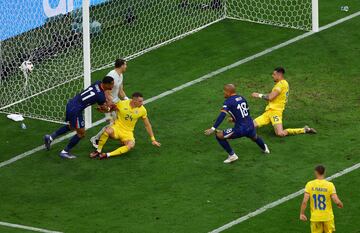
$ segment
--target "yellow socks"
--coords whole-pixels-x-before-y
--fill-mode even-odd
[[[129,151],[129,148],[127,146],[124,146],[120,147],[117,149],[109,153],[108,154],[109,157],[114,156],[120,155],[125,153]]]
[[[303,128],[291,128],[289,129],[285,129],[288,133],[290,135],[305,134],[305,129]]]
[[[100,152],[102,151],[102,149],[104,146],[109,137],[108,133],[106,132],[104,132],[101,136],[99,140],[98,145],[97,151]]]

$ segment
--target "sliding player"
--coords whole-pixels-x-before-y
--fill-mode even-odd
[[[138,119],[142,119],[145,125],[145,127],[151,139],[153,145],[159,147],[162,145],[155,139],[151,124],[147,116],[147,111],[143,105],[143,95],[137,92],[132,95],[132,99],[121,101],[116,104],[117,108],[117,118],[113,125],[107,127],[105,131],[101,136],[99,142],[97,150],[91,153],[90,156],[91,158],[95,158],[99,156],[100,159],[103,159],[123,154],[127,152],[135,147],[135,140],[133,132]],[[102,150],[109,137],[120,140],[123,145],[117,149],[111,152],[107,153],[102,153]]]
[[[218,127],[222,122],[225,118],[227,114],[231,116],[232,120],[235,124],[234,128],[230,128],[225,130],[216,132],[216,138],[218,142],[224,149],[228,153],[228,157],[223,163],[230,163],[236,161],[238,157],[233,150],[227,140],[236,138],[247,137],[251,139],[261,148],[263,152],[268,154],[270,152],[267,146],[263,141],[256,133],[252,118],[251,118],[248,104],[244,97],[236,94],[236,87],[232,84],[228,84],[224,86],[224,96],[226,99],[219,115],[214,125],[209,129],[205,130],[205,135],[210,135],[215,132]]]
[[[111,92],[108,96],[108,101],[112,102],[114,104],[118,103],[121,100],[125,100],[129,99],[126,95],[124,91],[123,84],[123,74],[127,69],[127,64],[126,60],[122,59],[116,59],[115,64],[115,68],[106,75],[107,76],[112,77],[114,80],[114,86]],[[105,130],[107,126],[105,126],[99,131],[97,135],[91,137],[90,141],[95,149],[96,148],[97,148],[100,137],[103,133]],[[115,121],[116,117],[116,112],[114,111],[110,113],[105,113],[105,117],[110,123],[111,124]]]
[[[69,100],[66,106],[66,122],[68,122],[68,125],[63,126],[56,131],[49,135],[44,135],[44,143],[47,150],[50,150],[50,146],[52,141],[59,136],[64,134],[72,130],[76,130],[76,134],[71,138],[69,143],[60,153],[60,157],[70,159],[76,158],[76,156],[71,154],[70,151],[85,135],[85,123],[83,117],[83,110],[89,106],[97,103],[99,106],[98,110],[101,112],[107,112],[111,110],[110,106],[107,105],[106,102],[105,92],[112,89],[114,84],[113,78],[107,76],[100,82],[99,80],[80,93],[73,98]]]
[[[312,233],[331,233],[335,231],[334,215],[333,213],[331,199],[334,201],[339,208],[343,208],[343,204],[336,194],[336,190],[334,184],[330,182],[325,179],[325,166],[320,165],[315,168],[315,175],[316,179],[311,181],[306,184],[305,189],[304,197],[301,206],[300,216],[300,220],[307,221],[307,218],[305,214],[305,209],[306,209],[308,200],[310,199],[311,223],[310,227]]]
[[[285,108],[286,103],[288,99],[289,91],[289,84],[284,78],[285,71],[283,67],[279,67],[274,69],[272,76],[275,83],[276,83],[271,92],[268,94],[252,93],[252,97],[264,99],[264,100],[269,102],[263,114],[255,119],[254,122],[255,127],[261,127],[267,125],[271,122],[274,128],[276,136],[283,137],[289,135],[294,135],[298,134],[311,133],[316,134],[316,129],[305,126],[302,128],[295,128],[283,129],[282,118],[283,112]]]

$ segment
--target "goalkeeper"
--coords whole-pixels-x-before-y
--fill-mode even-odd
[[[114,86],[112,90],[107,93],[107,101],[109,101],[113,103],[114,104],[118,103],[121,100],[127,100],[129,99],[126,95],[124,91],[123,84],[123,74],[127,69],[127,64],[126,60],[120,58],[115,60],[115,68],[106,75],[114,79]],[[95,149],[98,147],[98,142],[101,136],[105,130],[107,126],[105,126],[99,131],[97,135],[91,137],[90,141]],[[114,122],[116,118],[116,112],[114,111],[109,113],[105,113],[106,120],[107,119],[110,123],[110,124]]]
[[[97,150],[91,153],[89,157],[94,158],[98,157],[102,159],[127,153],[127,152],[135,147],[135,140],[133,132],[138,119],[141,118],[150,137],[153,145],[159,147],[162,145],[155,139],[151,124],[147,116],[147,111],[143,105],[144,100],[142,93],[137,92],[132,95],[132,99],[120,101],[116,104],[117,109],[116,113],[117,117],[113,125],[107,127],[105,131],[102,134],[100,138]],[[102,150],[109,137],[120,140],[123,145],[117,149],[111,152],[107,153],[102,153]]]

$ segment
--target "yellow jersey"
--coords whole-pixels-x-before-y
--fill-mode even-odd
[[[334,219],[333,211],[332,208],[331,195],[336,193],[335,187],[333,183],[326,180],[315,179],[307,183],[305,187],[305,192],[310,195],[310,201],[311,221],[315,222],[324,221],[330,221]]]
[[[268,104],[266,107],[266,111],[269,110],[282,111],[285,109],[285,105],[287,102],[288,97],[289,93],[289,85],[287,81],[286,80],[282,80],[278,82],[277,82],[273,88],[272,91],[276,91],[279,92],[279,95],[274,99],[268,102]]]
[[[145,119],[147,116],[147,111],[144,106],[132,108],[130,105],[131,98],[130,100],[119,101],[116,105],[118,109],[117,114],[117,119],[115,120],[114,125],[125,131],[133,131],[135,127],[136,123],[139,118]]]

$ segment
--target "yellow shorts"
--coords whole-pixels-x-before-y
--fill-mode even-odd
[[[256,123],[257,127],[261,127],[265,125],[268,125],[271,121],[272,125],[278,124],[282,124],[282,113],[281,111],[267,110],[262,115],[258,117],[254,120]]]
[[[111,127],[114,131],[114,137],[115,139],[119,139],[122,142],[131,141],[135,141],[134,135],[132,131],[126,131],[114,125],[111,126]]]
[[[321,222],[312,222],[310,223],[311,231],[313,233],[331,233],[335,231],[335,225],[334,220],[329,220],[331,221]]]

